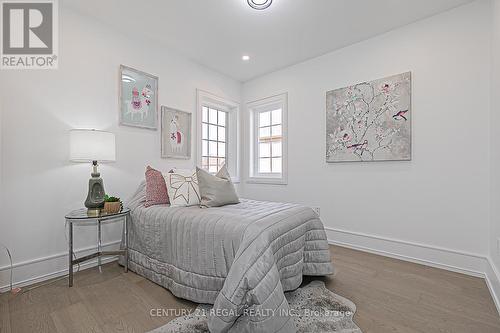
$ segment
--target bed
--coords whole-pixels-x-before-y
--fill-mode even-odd
[[[143,204],[145,199],[145,184],[142,183],[128,204],[131,209],[131,220],[129,224],[129,269],[170,290],[175,296],[199,303],[215,304],[209,314],[209,327],[211,332],[296,332],[292,318],[287,315],[288,305],[283,292],[300,287],[303,275],[323,276],[333,273],[329,249],[323,224],[311,208],[293,204],[248,200],[242,199],[241,203],[216,208],[155,206],[145,208]]]

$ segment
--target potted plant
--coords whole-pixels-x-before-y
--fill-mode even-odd
[[[122,203],[119,197],[110,196],[106,194],[104,197],[104,205],[103,212],[107,214],[115,214],[121,211],[122,209]]]

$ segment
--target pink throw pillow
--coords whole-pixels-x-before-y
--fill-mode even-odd
[[[165,204],[169,204],[169,199],[166,185],[165,180],[161,172],[148,166],[147,166],[145,174],[146,184],[146,200],[144,206],[147,207],[155,205]]]

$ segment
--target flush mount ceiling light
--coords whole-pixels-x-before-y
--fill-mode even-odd
[[[258,10],[263,10],[267,8],[272,4],[272,0],[247,0],[248,3],[251,8]]]
[[[250,60],[250,56],[246,55],[243,55],[242,58],[243,61],[249,61]]]

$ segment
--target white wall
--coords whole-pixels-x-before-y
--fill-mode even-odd
[[[488,253],[489,211],[488,179],[489,165],[489,114],[490,26],[489,1],[479,1],[398,29],[379,36],[245,83],[243,87],[243,101],[247,102],[288,91],[289,101],[289,182],[287,186],[243,184],[242,195],[252,198],[297,202],[320,207],[323,221],[332,240],[412,259],[418,259],[478,272],[484,272],[481,262],[474,262]],[[325,163],[325,93],[330,90],[365,81],[405,72],[412,71],[413,131],[413,158],[411,162],[345,163],[329,164]]]
[[[491,198],[490,205],[490,255],[492,270],[490,280],[494,289],[496,294],[500,297],[500,254],[496,239],[500,239],[500,176],[499,172],[500,168],[500,132],[498,125],[500,122],[500,1],[493,0],[491,11],[492,15],[491,48],[491,103],[490,126],[490,194]]]
[[[239,101],[241,89],[240,83],[191,62],[158,45],[126,37],[97,22],[65,8],[60,9],[60,61],[58,70],[18,71],[0,71],[0,99],[4,101],[1,123],[1,181],[2,187],[0,241],[11,249],[16,263],[20,263],[50,256],[54,259],[15,268],[15,281],[21,281],[67,268],[64,216],[69,210],[83,207],[91,165],[69,163],[68,130],[72,128],[97,128],[116,132],[117,162],[100,166],[106,192],[126,198],[133,192],[143,176],[145,165],[150,164],[158,168],[193,166],[195,160],[186,161],[164,160],[160,159],[160,132],[118,126],[118,71],[121,63],[159,76],[159,104],[173,107],[195,113],[196,107],[196,87],[201,89]],[[94,227],[79,229],[75,237],[76,248],[84,248],[95,245],[96,231]],[[117,225],[105,232],[105,243],[121,239],[121,228]],[[0,276],[0,287],[8,283],[5,270]],[[0,267],[7,263],[0,252]]]

